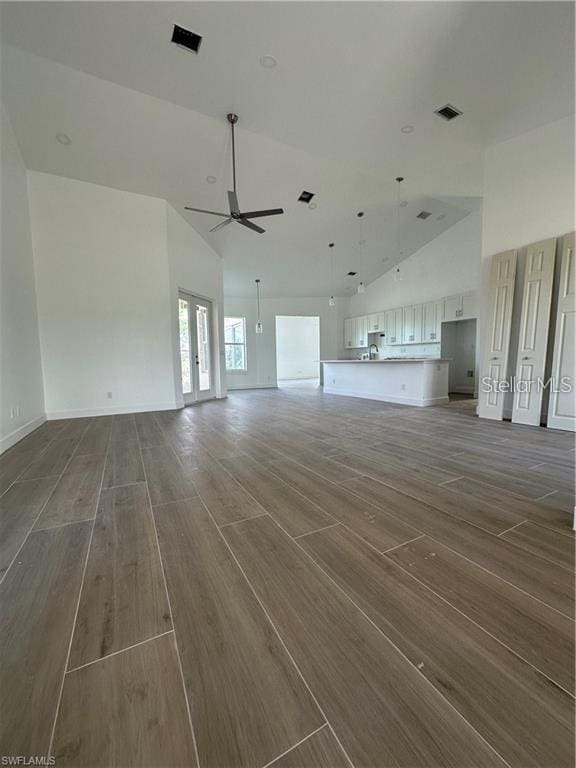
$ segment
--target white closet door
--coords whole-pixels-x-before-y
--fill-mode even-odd
[[[513,402],[512,421],[518,423],[538,426],[540,422],[543,391],[537,384],[538,377],[544,378],[555,260],[556,239],[552,238],[529,246],[527,250],[517,362],[516,367],[516,389]]]
[[[482,386],[480,390],[478,412],[480,417],[495,420],[502,420],[505,394],[493,384],[506,378],[509,350],[512,313],[514,297],[514,287],[517,259],[517,250],[511,250],[493,256],[490,276],[489,295],[489,310],[486,326],[486,342],[482,367]],[[493,383],[488,389],[485,384],[486,378]]]
[[[569,382],[573,388],[576,372],[575,350],[576,346],[576,272],[574,251],[575,245],[575,234],[573,233],[564,237],[564,244],[562,254],[561,270],[552,371],[552,388],[550,394],[547,425],[554,428],[576,431],[576,397],[574,391],[564,391],[564,384]]]

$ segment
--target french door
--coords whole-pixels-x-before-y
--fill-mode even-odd
[[[185,404],[190,404],[215,397],[213,369],[212,341],[211,334],[212,325],[211,321],[212,307],[211,302],[179,291],[178,305],[179,317],[179,335],[182,391]]]

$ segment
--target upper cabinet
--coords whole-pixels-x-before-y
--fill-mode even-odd
[[[477,317],[476,306],[476,293],[468,293],[448,297],[444,299],[444,321],[451,321],[474,318]]]
[[[385,332],[385,313],[383,312],[374,314],[368,315],[367,319],[367,323],[368,333]]]
[[[441,338],[441,326],[444,316],[444,302],[442,300],[429,302],[423,305],[423,327],[422,342],[438,342]]]
[[[441,325],[443,321],[457,321],[477,317],[476,294],[472,292],[447,297],[422,304],[414,304],[364,316],[346,319],[344,323],[344,348],[364,348],[370,344],[369,334],[385,334],[384,344],[389,345],[401,345],[419,343],[438,343],[441,339]]]
[[[413,343],[420,343],[422,340],[422,304],[416,304],[407,306],[403,308],[403,317],[402,340],[402,344]]]

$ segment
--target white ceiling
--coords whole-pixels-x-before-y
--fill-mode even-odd
[[[336,293],[343,295],[350,283],[343,273],[359,267],[357,210],[365,210],[363,272],[368,282],[397,263],[394,176],[403,175],[408,206],[402,209],[401,241],[404,258],[477,207],[482,191],[482,153],[486,146],[574,112],[574,6],[570,3],[309,3],[28,2],[2,4],[2,91],[28,167],[166,198],[181,212],[185,204],[226,211],[226,191],[229,187],[229,138],[225,113],[238,111],[239,195],[243,209],[284,206],[286,215],[265,221],[266,235],[259,236],[235,225],[209,236],[215,218],[184,214],[224,257],[227,295],[251,295],[255,276],[259,276],[268,296],[326,295],[330,291],[328,241],[335,241]],[[198,56],[169,44],[174,22],[205,36]],[[442,122],[432,111],[449,101],[465,113],[453,123]],[[295,200],[304,188],[317,193],[314,212]],[[258,65],[263,54],[276,56],[278,67],[270,70]],[[69,134],[73,143],[65,148],[54,140],[57,132]],[[424,223],[414,217],[423,207],[435,214]],[[416,126],[409,136],[399,131],[404,123]],[[217,176],[217,184],[207,185],[206,175]]]

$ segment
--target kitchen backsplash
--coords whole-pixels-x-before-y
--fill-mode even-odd
[[[378,359],[394,357],[439,357],[441,353],[440,342],[435,343],[421,344],[409,344],[405,346],[395,345],[378,344]],[[368,348],[363,349],[348,349],[344,350],[343,359],[360,359],[363,353],[367,352]]]

